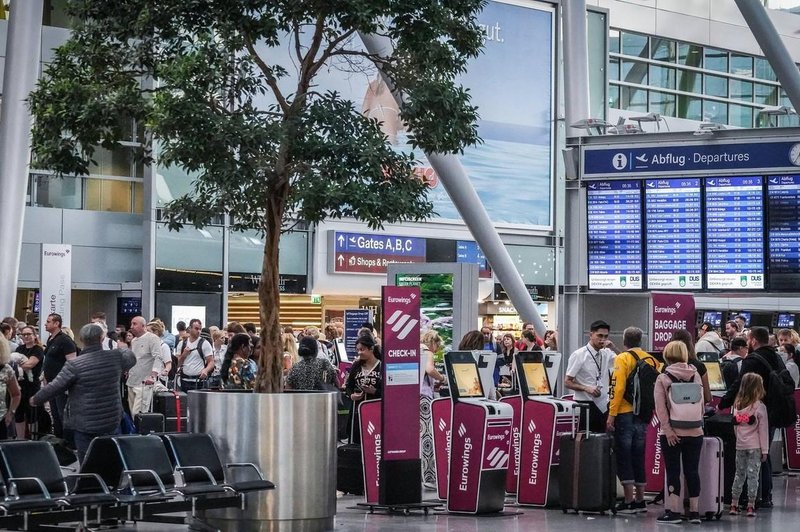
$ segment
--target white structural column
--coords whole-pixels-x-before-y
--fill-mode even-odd
[[[0,256],[0,316],[13,315],[19,274],[26,192],[28,181],[30,150],[31,116],[26,101],[37,80],[41,53],[41,34],[43,10],[43,0],[15,0],[11,3],[7,37],[4,79],[2,89],[2,106],[0,114],[0,226],[3,232],[3,249]]]
[[[510,298],[523,320],[533,323],[537,333],[543,336],[545,332],[545,325],[510,256],[469,179],[466,171],[458,158],[454,155],[448,154],[426,153],[427,157],[452,201],[484,254],[489,261],[495,274]],[[389,38],[372,34],[361,34],[362,39],[369,53],[388,57],[393,50]],[[394,96],[399,102],[402,97],[395,92]],[[391,88],[391,81],[384,76],[384,79]]]
[[[760,0],[735,0],[738,7],[755,38],[775,72],[782,87],[786,92],[794,108],[800,112],[800,72],[779,35],[767,12],[766,8]]]
[[[564,0],[562,4],[562,13],[564,72],[565,117],[567,137],[573,137],[583,135],[586,131],[569,127],[572,124],[583,119],[591,118],[589,87],[588,47],[586,23],[586,0]]]

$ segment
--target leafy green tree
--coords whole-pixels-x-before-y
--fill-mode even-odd
[[[413,176],[414,156],[393,151],[380,125],[336,92],[318,92],[314,79],[326,68],[380,69],[404,96],[399,112],[415,149],[454,154],[477,142],[476,109],[456,79],[482,47],[482,32],[475,18],[485,0],[72,0],[68,7],[76,25],[69,41],[59,48],[29,102],[35,118],[33,142],[36,165],[63,174],[88,174],[97,145],[112,149],[124,138],[126,121],[135,120],[145,132],[140,158],[152,163],[151,139],[157,139],[159,165],[179,167],[195,176],[192,192],[171,202],[164,213],[170,229],[178,230],[186,224],[202,228],[223,212],[230,214],[234,230],[256,229],[266,240],[259,292],[262,354],[256,390],[267,392],[281,389],[282,348],[279,311],[278,254],[280,234],[298,220],[314,224],[328,218],[352,217],[377,230],[385,223],[425,219],[433,214],[423,181]],[[396,49],[390,57],[373,56],[359,46],[359,33],[388,35]],[[285,68],[275,59],[289,51],[295,69]]]

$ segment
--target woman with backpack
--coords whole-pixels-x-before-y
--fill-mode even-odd
[[[688,349],[683,341],[672,341],[666,345],[663,354],[667,365],[662,374],[657,378],[654,391],[656,413],[661,425],[660,445],[663,452],[668,488],[664,514],[656,520],[662,523],[680,523],[683,506],[683,497],[681,493],[681,463],[689,500],[689,522],[698,524],[701,522],[698,509],[701,484],[699,469],[699,464],[703,441],[703,425],[704,405],[701,379],[695,367],[688,363]]]
[[[747,373],[742,376],[740,386],[732,410],[734,427],[736,434],[736,470],[733,482],[730,515],[737,515],[739,511],[737,505],[746,479],[748,486],[748,494],[747,517],[755,517],[755,505],[760,479],[761,464],[766,461],[769,453],[768,430],[768,415],[763,400],[765,393],[762,377],[756,373]]]

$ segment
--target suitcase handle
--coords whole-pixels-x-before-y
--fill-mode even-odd
[[[585,432],[587,437],[590,433],[590,426],[589,413],[590,405],[586,403],[579,402],[574,402],[571,406],[572,412],[571,434],[574,438],[577,434],[580,416],[580,410],[587,410],[586,421],[586,428]]]

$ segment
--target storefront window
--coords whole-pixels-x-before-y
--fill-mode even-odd
[[[128,181],[123,181],[103,179],[85,179],[85,209],[98,211],[121,212],[131,212],[132,206],[132,183]]]
[[[166,224],[158,223],[156,227],[156,268],[212,272],[222,272],[223,227],[211,226],[199,229],[187,225],[179,231],[168,231]]]
[[[230,272],[253,273],[261,274],[265,241],[256,231],[247,231],[245,232],[231,232],[229,250],[229,268]],[[295,231],[281,235],[279,250],[279,270],[281,274],[298,275],[306,275],[308,268],[308,245],[309,233],[305,231]]]
[[[36,175],[35,179],[36,187],[36,192],[34,202],[34,206],[68,209],[82,209],[82,179],[71,177],[59,177],[48,175]]]

